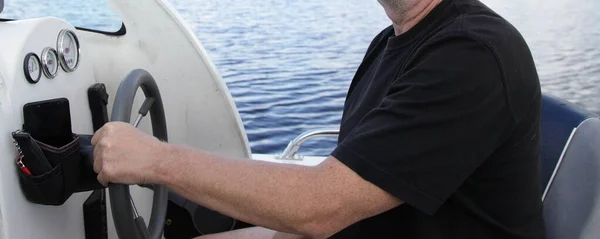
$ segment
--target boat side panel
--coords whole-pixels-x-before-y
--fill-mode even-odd
[[[95,79],[106,84],[108,92],[114,94],[121,79],[133,69],[140,68],[147,70],[156,80],[163,97],[168,125],[170,142],[182,144],[227,156],[249,158],[250,150],[245,131],[236,107],[224,82],[204,49],[194,34],[173,8],[166,2],[159,0],[150,0],[143,3],[131,0],[108,0],[109,4],[121,17],[126,28],[126,34],[122,36],[114,36],[85,32],[78,33],[89,45],[90,54],[97,57],[94,65]],[[150,129],[148,121],[144,121],[140,127],[146,130]],[[137,97],[137,105],[141,105],[142,97]],[[111,101],[108,107],[112,107]]]

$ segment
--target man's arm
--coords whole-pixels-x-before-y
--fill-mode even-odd
[[[189,199],[209,208],[249,223],[279,231],[307,236],[314,238],[326,238],[363,219],[377,215],[400,205],[402,202],[364,179],[333,157],[329,157],[320,165],[313,167],[280,164],[222,157],[184,147],[166,144],[124,123],[109,123],[95,134],[92,142],[95,146],[95,171],[99,173],[98,180],[104,184],[111,183],[137,184],[142,183],[162,184]]]

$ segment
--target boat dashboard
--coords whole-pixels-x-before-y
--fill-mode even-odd
[[[86,92],[81,90],[87,88],[96,81],[93,67],[90,60],[85,58],[86,52],[85,47],[79,37],[75,28],[67,22],[61,19],[49,17],[44,18],[4,22],[0,28],[0,53],[0,105],[7,107],[11,105],[16,107],[5,108],[1,111],[9,115],[21,115],[20,107],[28,102],[64,97],[71,100],[72,111],[87,109]],[[88,125],[74,125],[75,130],[82,132],[90,132]],[[90,119],[74,119],[74,121],[86,122]],[[82,114],[81,116],[74,115],[74,117],[86,117]]]
[[[4,193],[0,198],[0,211],[3,218],[10,218],[10,220],[1,221],[0,238],[14,238],[19,232],[27,231],[21,225],[35,225],[39,229],[25,232],[20,238],[83,238],[83,218],[81,206],[89,194],[81,193],[72,197],[62,207],[46,207],[29,203],[22,192],[18,175],[15,171],[15,160],[17,153],[12,141],[11,132],[23,128],[24,118],[24,106],[28,103],[60,98],[67,98],[69,103],[72,132],[79,134],[93,134],[93,127],[88,100],[87,89],[97,81],[92,59],[87,58],[87,46],[82,39],[79,32],[73,25],[59,18],[49,17],[33,19],[0,22],[0,74],[0,154],[0,187]],[[15,215],[36,215],[30,216],[15,217]],[[56,226],[63,230],[55,230]]]

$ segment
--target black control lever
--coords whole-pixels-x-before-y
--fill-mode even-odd
[[[107,226],[106,197],[105,189],[96,189],[83,204],[84,216],[85,235],[86,239],[108,239]],[[105,84],[98,83],[91,86],[88,90],[89,107],[91,111],[93,127],[94,132],[100,129],[108,120],[107,108],[109,95],[106,91]],[[82,180],[83,190],[91,188],[104,188],[97,181],[95,172],[93,172],[93,150],[90,142],[87,149],[82,148],[82,154],[86,154],[82,163],[82,170],[86,171],[82,173]],[[81,141],[91,141],[91,136],[87,136]]]
[[[101,128],[108,121],[108,117],[107,108],[109,95],[106,91],[105,85],[101,83],[98,83],[91,86],[88,90],[88,96],[90,111],[91,109],[93,128],[95,132]]]
[[[80,149],[82,156],[81,168],[79,184],[76,190],[78,192],[83,192],[105,188],[97,180],[97,175],[93,170],[93,148],[91,144],[91,135],[80,135]],[[91,113],[94,133],[95,132],[100,129],[104,124],[108,122],[108,117],[107,108],[109,95],[107,94],[105,85],[101,83],[97,83],[88,88],[88,94],[89,106]]]

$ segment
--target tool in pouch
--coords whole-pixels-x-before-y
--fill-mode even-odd
[[[16,163],[20,170],[24,173],[30,176],[32,176],[32,174],[30,170],[24,165],[23,160],[24,156],[21,148],[16,140],[17,139],[13,139],[13,144],[17,151],[18,155],[16,161]],[[18,130],[12,133],[14,134],[12,135],[20,133],[20,130]]]
[[[16,161],[17,165],[22,172],[30,176],[41,175],[51,170],[58,162],[49,162],[44,156],[44,154],[39,146],[35,141],[30,135],[30,134],[19,129],[13,132],[12,131],[13,143],[18,154]]]

